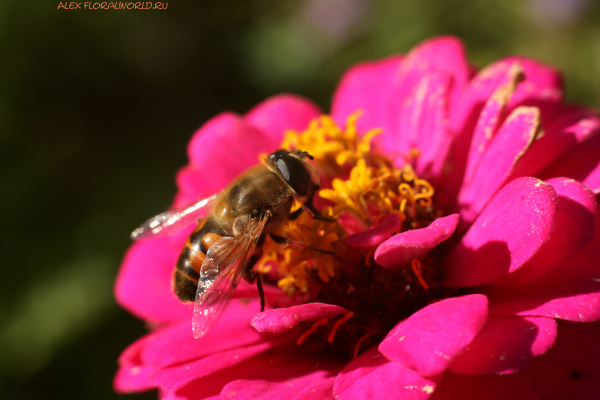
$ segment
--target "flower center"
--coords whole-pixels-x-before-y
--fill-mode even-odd
[[[267,238],[258,268],[267,280],[272,280],[289,296],[302,303],[317,301],[342,306],[351,312],[336,320],[322,319],[306,329],[296,342],[301,346],[312,337],[341,347],[355,357],[373,341],[386,332],[396,323],[425,305],[436,295],[436,269],[423,260],[412,260],[410,267],[399,273],[393,273],[377,265],[374,261],[373,255],[378,245],[350,246],[343,241],[350,235],[380,226],[384,216],[392,214],[398,215],[399,227],[392,234],[425,227],[443,215],[433,200],[434,189],[430,183],[418,177],[411,164],[419,153],[415,149],[405,159],[405,164],[399,169],[384,155],[372,151],[371,140],[382,131],[373,129],[360,138],[357,133],[356,122],[360,114],[356,112],[347,119],[345,129],[340,128],[329,116],[322,116],[312,121],[304,132],[287,131],[282,144],[283,148],[299,148],[312,154],[320,170],[323,186],[314,202],[328,220],[313,219],[306,213],[284,225],[282,234],[291,241],[285,248]]]

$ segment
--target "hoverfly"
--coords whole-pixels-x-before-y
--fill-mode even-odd
[[[134,231],[130,236],[135,240],[168,235],[196,221],[196,227],[187,240],[177,260],[172,279],[173,290],[182,302],[194,302],[192,327],[195,338],[201,337],[212,327],[227,307],[242,277],[250,283],[256,281],[261,300],[261,313],[265,304],[260,275],[253,271],[253,267],[262,255],[262,246],[268,234],[277,243],[287,243],[287,239],[275,233],[284,221],[296,219],[303,211],[307,210],[318,217],[319,213],[312,204],[314,194],[321,187],[317,169],[306,160],[314,158],[306,152],[295,149],[291,151],[280,149],[270,154],[265,163],[252,167],[240,175],[219,194],[198,201],[192,204],[165,212],[150,219]],[[291,208],[296,198],[303,206],[292,213]]]

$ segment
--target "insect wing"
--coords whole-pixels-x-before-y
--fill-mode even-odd
[[[216,322],[226,309],[231,300],[242,275],[243,270],[253,253],[268,218],[266,215],[249,221],[243,232],[235,238],[223,237],[212,244],[208,251],[202,266],[194,308],[192,325],[194,337],[198,338],[204,335]]]
[[[161,237],[169,235],[207,215],[209,211],[209,206],[217,196],[213,195],[193,203],[164,212],[148,220],[131,233],[131,239],[136,240],[144,239],[152,237]]]

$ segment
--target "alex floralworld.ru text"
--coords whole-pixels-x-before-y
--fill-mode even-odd
[[[88,9],[92,10],[103,9],[140,9],[144,10],[155,9],[167,9],[169,3],[155,2],[156,3],[150,2],[59,2],[58,9],[67,9],[71,10],[80,9]]]

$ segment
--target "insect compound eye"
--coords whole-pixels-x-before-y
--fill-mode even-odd
[[[275,161],[279,159],[284,156],[288,155],[291,153],[287,150],[283,149],[279,149],[269,155],[269,158]]]
[[[310,188],[311,178],[309,173],[303,162],[297,158],[289,155],[284,155],[274,160],[275,164],[284,179],[299,196],[306,196],[308,193]]]

